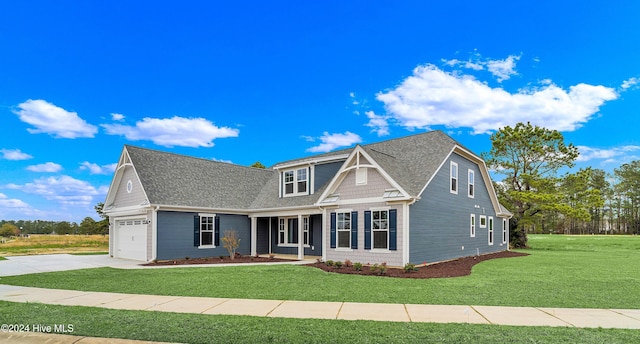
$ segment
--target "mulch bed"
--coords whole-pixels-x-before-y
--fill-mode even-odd
[[[470,275],[472,267],[480,262],[492,259],[527,256],[528,254],[510,251],[505,251],[496,253],[472,257],[467,257],[420,267],[415,271],[407,273],[401,268],[387,268],[384,274],[380,275],[377,271],[373,271],[369,265],[364,265],[361,271],[356,271],[353,266],[347,267],[343,265],[340,269],[322,262],[318,262],[304,265],[304,266],[316,268],[329,272],[347,274],[351,274],[381,276],[403,278],[434,278],[457,277]],[[170,260],[151,262],[142,265],[146,266],[181,265],[214,264],[245,263],[286,262],[292,260],[266,257],[257,257],[236,255],[235,259],[231,260],[229,256],[217,257],[197,258]]]
[[[383,275],[379,275],[379,271],[372,271],[369,265],[363,265],[362,271],[356,271],[353,266],[337,268],[334,266],[329,266],[323,262],[317,262],[306,266],[318,268],[328,272],[347,274],[370,275],[383,276],[401,278],[436,278],[457,277],[470,275],[472,267],[480,262],[492,259],[526,256],[529,254],[508,251],[472,257],[467,257],[420,267],[416,271],[410,272],[406,272],[401,268],[387,268]]]
[[[235,259],[232,260],[229,256],[217,257],[195,258],[186,259],[168,260],[159,261],[142,264],[144,266],[153,266],[176,265],[185,265],[208,264],[250,263],[273,262],[286,262],[292,260],[264,257],[258,257],[244,256],[236,255]]]

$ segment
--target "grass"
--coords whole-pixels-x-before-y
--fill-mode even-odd
[[[14,324],[73,325],[73,335],[114,338],[125,338],[152,341],[162,341],[188,343],[380,343],[560,343],[640,343],[640,331],[611,329],[582,329],[563,327],[522,327],[487,325],[411,323],[274,318],[169,313],[142,311],[132,311],[22,303],[0,302],[0,307],[5,321]]]
[[[530,242],[533,249],[527,251],[531,256],[487,261],[475,266],[470,276],[454,278],[419,280],[333,274],[302,266],[262,266],[133,270],[123,270],[108,268],[90,269],[7,277],[0,278],[0,283],[48,288],[144,294],[262,299],[395,303],[484,305],[585,308],[640,308],[640,297],[630,290],[640,283],[640,237],[619,236],[611,237],[595,236],[579,237],[555,236],[532,236]]]
[[[70,254],[80,256],[93,255],[107,255],[108,253],[108,251],[101,251],[99,252],[83,252],[72,253]]]
[[[0,256],[27,255],[65,253],[99,252],[104,252],[108,251],[109,237],[102,235],[55,235],[31,234],[29,238],[25,238],[19,237],[0,244]]]

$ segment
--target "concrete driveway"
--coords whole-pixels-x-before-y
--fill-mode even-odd
[[[0,261],[0,276],[11,276],[47,272],[73,270],[80,269],[104,267],[125,268],[134,268],[139,267],[140,262],[121,259],[111,258],[107,255],[81,255],[59,254],[53,254],[51,255],[41,255],[21,256],[5,257],[7,260]]]

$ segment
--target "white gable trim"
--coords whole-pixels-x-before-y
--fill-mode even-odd
[[[316,203],[317,206],[323,206],[328,204],[322,204],[324,200],[332,195],[335,191],[342,183],[349,171],[360,168],[372,168],[378,171],[386,181],[401,193],[403,197],[394,199],[393,200],[403,199],[405,200],[411,198],[409,194],[368,154],[366,152],[360,145],[357,145],[331,180],[325,190],[321,195]],[[361,156],[369,162],[368,164],[360,164],[360,158]],[[351,166],[350,165],[355,159],[355,165]]]
[[[113,178],[108,191],[107,196],[104,203],[104,208],[105,213],[108,208],[114,201],[116,197],[117,190],[120,183],[124,174],[124,167],[130,166],[139,182],[143,194],[146,201],[142,205],[149,205],[149,199],[144,188],[144,186],[139,176],[127,150],[126,147],[124,147],[120,157],[116,171]]]

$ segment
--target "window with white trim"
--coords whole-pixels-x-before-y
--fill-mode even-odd
[[[454,162],[450,162],[450,192],[456,194],[458,193],[458,164]]]
[[[503,219],[503,228],[502,243],[505,244],[507,243],[508,237],[508,221],[507,219]]]
[[[474,198],[475,180],[475,174],[473,170],[469,169],[468,172],[468,197],[470,198]]]
[[[490,216],[488,219],[488,243],[489,245],[493,245],[494,241],[494,227],[493,229],[494,224],[493,217]]]
[[[480,219],[479,217],[480,223],[480,228],[486,228],[487,224],[486,219],[487,221],[486,215],[480,215]]]
[[[216,216],[210,215],[200,215],[200,246],[214,246],[214,217]]]
[[[307,194],[308,190],[308,168],[301,168],[294,170],[284,171],[283,175],[284,189],[284,196],[291,195]]]
[[[372,249],[388,249],[389,245],[389,210],[373,210],[372,213]]]
[[[351,212],[340,212],[336,214],[336,220],[337,242],[337,248],[351,248]]]
[[[475,237],[476,227],[476,218],[475,214],[471,214],[470,217],[470,237]]]
[[[288,218],[278,218],[278,244],[283,246],[292,245],[298,245],[298,217],[290,217]],[[309,233],[310,235],[309,226],[309,221],[310,221],[308,216],[302,216],[303,232],[303,244],[308,246],[309,242]]]

